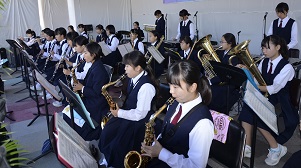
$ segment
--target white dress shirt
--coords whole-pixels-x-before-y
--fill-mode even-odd
[[[24,41],[25,44],[29,47],[33,45],[36,41],[35,38],[31,37],[30,37],[28,41],[29,42]]]
[[[287,45],[289,49],[295,47],[298,42],[297,37],[298,37],[298,33],[297,24],[295,20],[292,26],[291,35],[291,40],[289,44],[287,44]],[[282,27],[285,27],[288,22],[290,18],[288,16],[282,20]],[[273,34],[273,22],[272,22],[269,29],[267,36],[268,34],[268,36]],[[279,17],[278,20],[278,27],[279,27],[281,19]]]
[[[277,76],[274,78],[273,83],[274,84],[266,86],[269,94],[271,95],[277,93],[283,88],[284,88],[288,81],[290,81],[293,79],[295,72],[291,64],[289,64],[289,63],[285,65]],[[280,61],[283,57],[281,55],[272,61],[270,59],[268,64],[267,71],[268,72],[270,68],[270,62],[272,62],[272,74],[273,74],[276,68],[276,67]],[[263,60],[262,60],[259,65],[258,68],[261,73],[262,73],[262,66]]]
[[[176,168],[187,168],[185,167],[193,168],[205,168],[207,164],[209,155],[210,148],[214,135],[214,126],[212,122],[208,119],[203,119],[198,121],[189,134],[189,143],[188,158],[186,158],[182,155],[176,153],[172,153],[164,148],[161,151],[158,158],[159,159],[166,163],[171,167]],[[202,102],[202,99],[199,93],[199,95],[197,98],[189,102],[184,103],[180,103],[176,109],[176,113],[180,107],[180,104],[182,107],[182,113],[180,117],[179,121],[194,107],[198,104]],[[172,121],[176,114],[172,116],[170,121]]]
[[[46,41],[45,43],[45,47],[43,48],[45,48],[44,52],[42,56],[43,56],[42,59],[47,57],[48,55],[48,49],[50,44],[51,46],[51,41]]]
[[[145,118],[148,112],[150,111],[151,107],[151,103],[156,93],[155,87],[151,84],[150,83],[146,83],[142,85],[138,92],[137,97],[137,102],[136,109],[125,110],[121,109],[118,110],[118,117],[133,121],[138,121]],[[141,76],[144,74],[144,76],[148,74],[147,73],[146,71],[142,71],[141,73],[134,78],[132,78],[132,81],[134,85],[134,89],[135,88]]]
[[[139,39],[137,37],[134,41],[133,46],[134,47],[138,41],[138,43],[138,49],[143,55],[144,53],[144,47],[143,43],[137,40]]]
[[[194,39],[195,33],[195,28],[193,23],[191,23],[189,27],[190,31],[190,36],[189,36],[191,39],[192,41]],[[180,40],[181,35],[180,28],[181,21],[178,25],[177,33],[178,31],[178,33],[176,37],[177,40]],[[188,23],[189,19],[188,19],[184,21],[183,20],[183,25],[182,26],[186,25]]]
[[[85,77],[89,69],[92,65],[92,63],[90,62],[85,62],[84,69],[83,67],[83,72],[77,72],[77,68],[75,71],[75,74],[78,80],[79,79],[84,80]],[[73,67],[77,65],[79,61],[80,60],[76,59],[76,63],[73,63]],[[80,57],[83,61],[84,58],[84,54],[81,54]]]
[[[190,52],[191,48],[189,48],[189,49],[185,51],[184,49],[184,57],[186,60]]]
[[[47,41],[48,43],[47,47],[47,51],[45,53],[44,51],[43,57],[46,57],[46,59],[49,55],[52,49],[53,49],[54,52],[57,52],[55,51],[56,39],[51,40],[53,41]]]
[[[113,39],[114,34],[113,34],[109,35],[109,36],[107,40],[111,41],[111,47],[109,44],[108,46],[111,51],[116,51],[117,47],[118,47],[119,41],[115,36]]]
[[[85,31],[84,31],[80,33],[80,35],[86,37],[88,40],[88,36]]]
[[[61,44],[67,40],[65,39],[61,41],[60,41],[59,45],[56,45],[55,47],[55,51],[54,49],[55,55],[54,53],[52,61],[59,61],[60,60],[62,55],[63,55],[65,50],[67,49],[68,45],[69,44],[65,43],[63,45]],[[60,45],[62,50],[62,52],[60,56],[58,52]]]

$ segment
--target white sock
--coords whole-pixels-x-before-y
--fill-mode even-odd
[[[270,148],[271,150],[275,152],[279,152],[280,150],[280,146],[281,145],[277,144],[278,146],[275,148]]]

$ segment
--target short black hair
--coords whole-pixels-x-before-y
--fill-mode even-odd
[[[131,31],[131,33],[139,35],[139,33],[138,29],[131,29],[130,33]]]
[[[190,44],[190,46],[191,48],[193,44],[191,43],[193,43],[190,37],[188,36],[183,36],[180,38],[180,42],[184,41],[186,44]]]
[[[140,22],[136,21],[133,23],[138,25],[136,26],[139,26],[139,23]]]
[[[99,23],[96,27],[96,29],[103,30],[105,28],[100,24]]]
[[[53,30],[49,29],[48,29],[44,31],[44,33],[51,37],[55,38],[55,35]]]
[[[56,29],[55,30],[55,35],[64,35],[62,36],[66,37],[67,32],[65,28],[61,27],[60,27]]]
[[[227,33],[223,35],[223,36],[225,40],[229,45],[230,43],[232,48],[236,46],[236,41],[235,36],[231,33]]]
[[[35,31],[34,31],[30,29],[29,28],[26,32],[26,34],[31,34],[35,39],[36,35]]]
[[[183,17],[186,16],[190,16],[192,14],[188,13],[189,12],[185,9],[183,9],[179,12],[179,16]]]
[[[162,16],[162,14],[161,10],[157,10],[154,12],[154,16],[161,14]]]
[[[104,55],[101,48],[99,44],[95,42],[90,42],[92,43],[88,43],[86,46],[86,50],[92,55],[95,54],[95,55],[94,59],[97,60],[101,58],[103,55],[104,57]]]
[[[76,27],[81,28],[85,29],[83,30],[86,31],[86,29],[85,25],[81,24],[80,24]]]
[[[279,3],[276,7],[275,11],[280,13],[284,13],[289,11],[289,7],[287,3],[283,2]]]
[[[74,44],[76,44],[80,46],[87,45],[89,42],[87,38],[83,36],[79,36],[74,39]]]
[[[68,28],[69,28],[73,31],[75,31],[73,26],[71,25],[69,25]]]
[[[76,32],[69,32],[68,34],[67,32],[66,38],[67,40],[71,40],[72,41],[77,37],[80,35]]]
[[[159,35],[158,31],[155,30],[151,30],[153,31],[150,31],[153,35],[159,39],[160,38]]]
[[[108,30],[110,34],[115,34],[116,32],[114,25],[107,25],[106,28],[106,30]]]

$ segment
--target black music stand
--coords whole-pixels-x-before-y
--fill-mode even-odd
[[[17,58],[21,56],[18,54],[17,53],[17,49],[23,50],[21,49],[22,47],[17,41],[9,39],[8,39],[6,40],[13,49],[13,51],[15,59],[15,68],[16,68],[14,72],[11,73],[11,75],[18,71],[19,71],[18,68],[18,62],[21,68],[21,71],[22,75],[21,75],[23,78],[23,72],[21,58]],[[21,81],[16,83],[11,86],[13,86],[18,84],[22,82],[23,82],[23,80]]]
[[[60,86],[61,84],[62,90],[62,91],[66,97],[67,101],[68,100],[70,107],[71,122],[71,126],[74,130],[74,113],[73,109],[87,122],[89,122],[91,127],[94,128],[98,126],[99,124],[88,115],[86,113],[83,106],[84,106],[75,94],[65,83],[60,80],[59,81]],[[91,123],[92,121],[92,125]]]
[[[46,97],[46,90],[51,94],[58,100],[60,100],[60,98],[52,89],[54,88],[50,88],[49,85],[50,85],[48,81],[36,70],[33,70],[33,74],[34,78],[36,78],[39,83],[41,84],[43,93],[45,109],[46,119],[47,127],[47,131],[49,131],[50,125],[49,116],[48,107],[48,103]],[[37,160],[43,157],[52,152],[53,152],[53,149],[51,149],[46,152],[38,156],[27,163],[27,165],[33,163]],[[50,137],[48,133],[49,138],[50,140]]]
[[[230,85],[234,86],[235,88],[239,88],[242,84],[244,82],[247,80],[247,77],[243,70],[239,68],[230,65],[219,63],[221,62],[210,61],[210,62],[213,67],[214,71],[221,80],[227,83],[227,96],[226,101],[227,107],[226,111],[229,112],[229,109],[232,107],[229,107],[229,97]]]

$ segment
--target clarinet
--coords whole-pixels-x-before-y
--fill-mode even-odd
[[[40,57],[42,57],[43,53],[42,51],[43,51],[46,44],[46,41],[45,44],[43,46],[41,51],[36,55],[36,59],[34,63],[37,63]]]
[[[52,45],[52,46],[48,53],[48,58],[46,60],[43,70],[45,72],[47,65],[49,61],[49,60],[53,59],[51,57],[51,53],[49,52],[53,51],[54,47],[56,42],[55,41]],[[51,44],[51,43],[50,42],[50,44]]]
[[[64,60],[64,58],[65,58],[68,47],[67,47],[61,57],[61,58],[56,66],[52,76],[50,80],[50,82],[53,82],[54,79],[57,72],[57,71]]]
[[[71,82],[68,76],[70,75],[65,75],[65,76],[67,83],[67,87],[68,85],[71,90],[72,88]],[[76,54],[77,53],[72,51],[72,47],[71,50],[71,52],[73,52],[71,55],[72,56],[68,58],[70,59],[71,58],[76,55]],[[68,64],[66,64],[67,66],[68,68]]]

